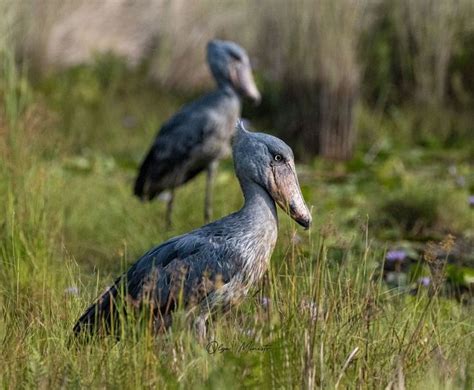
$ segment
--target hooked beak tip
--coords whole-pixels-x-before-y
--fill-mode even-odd
[[[310,227],[312,223],[312,218],[311,216],[307,216],[296,220],[298,224],[299,224],[306,230],[308,230]]]
[[[303,209],[297,207],[297,204],[293,202],[290,202],[289,207],[289,213],[292,218],[300,225],[305,228],[305,230],[309,229],[312,223],[312,218],[311,214],[307,208],[308,207],[304,207]]]
[[[257,93],[249,94],[248,96],[251,101],[252,101],[255,106],[257,106],[259,105],[261,101],[261,97],[260,93],[256,92]]]

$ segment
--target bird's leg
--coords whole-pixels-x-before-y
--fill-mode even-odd
[[[174,198],[174,187],[170,192],[170,196],[167,203],[166,218],[166,228],[169,229],[172,227],[172,214]]]
[[[219,161],[215,160],[208,166],[207,171],[206,189],[205,196],[205,203],[204,218],[206,224],[211,221],[212,215],[213,189],[213,185],[218,166],[218,162]]]

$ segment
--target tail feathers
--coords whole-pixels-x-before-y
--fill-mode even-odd
[[[153,162],[153,151],[151,150],[146,157],[140,167],[139,173],[135,182],[134,190],[134,194],[138,197],[143,200],[148,200],[153,199],[154,195],[149,194],[149,189],[147,184],[149,180],[149,172],[151,171]]]
[[[115,324],[118,323],[119,311],[118,311],[116,302],[118,293],[118,288],[116,283],[114,285],[106,290],[95,303],[90,306],[78,320],[74,326],[73,331],[76,336],[84,335],[88,335],[90,336],[96,333],[97,331],[102,330],[106,333],[112,333]]]

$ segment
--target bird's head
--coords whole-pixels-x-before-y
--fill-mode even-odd
[[[296,173],[293,153],[290,147],[279,138],[266,134],[249,132],[243,128],[243,124],[239,122],[233,144],[234,163],[237,176],[243,185],[247,181],[253,182],[264,188],[285,213],[306,229],[310,227],[312,220],[311,214],[303,198]]]
[[[234,42],[218,40],[211,40],[207,46],[207,58],[211,71],[219,86],[224,85],[231,85],[234,90],[242,96],[250,98],[257,104],[261,101],[261,96],[256,86],[252,73],[250,62],[247,54],[245,50]]]

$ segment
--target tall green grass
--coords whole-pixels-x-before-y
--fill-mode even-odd
[[[97,100],[108,107],[89,108],[73,120],[41,121],[43,98],[30,88],[23,72],[18,70],[6,45],[2,55],[0,143],[0,385],[5,388],[141,388],[242,388],[247,387],[284,388],[473,388],[473,308],[444,298],[434,290],[421,290],[414,296],[387,288],[382,279],[384,248],[377,244],[365,217],[348,226],[324,210],[336,197],[337,185],[309,175],[301,177],[305,195],[314,206],[315,228],[306,234],[285,216],[281,217],[280,236],[267,276],[242,305],[225,316],[211,319],[209,345],[199,343],[181,313],[177,313],[173,327],[165,334],[154,338],[147,329],[129,325],[121,340],[107,337],[83,345],[72,339],[72,326],[85,307],[121,272],[147,249],[173,235],[201,225],[202,214],[203,177],[178,191],[175,230],[165,233],[162,203],[143,205],[131,197],[132,169],[140,145],[147,146],[154,131],[149,123],[125,137],[106,138],[125,131],[118,125],[126,109],[113,105],[113,97]],[[216,185],[216,218],[238,208],[243,200],[230,164],[223,164]],[[340,214],[349,212],[341,204],[362,208],[351,191],[342,194],[337,207]],[[126,108],[139,119],[146,116],[139,103]],[[62,107],[51,97],[48,107],[59,116]],[[168,107],[156,116],[160,123],[172,107]],[[64,91],[53,82],[52,90],[65,97]],[[106,122],[105,139],[96,134]],[[76,134],[81,146],[70,144]],[[119,163],[124,155],[128,163]],[[170,100],[174,109],[178,102]],[[91,126],[84,131],[84,122]]]
[[[146,329],[134,327],[129,323],[122,339],[104,338],[85,345],[71,341],[71,328],[76,318],[110,278],[84,276],[66,253],[61,260],[50,250],[58,245],[48,240],[51,225],[35,221],[24,221],[18,226],[12,226],[9,245],[2,244],[1,338],[2,366],[2,385],[8,387],[111,387],[130,388],[143,387],[183,387],[236,388],[252,386],[275,387],[350,387],[355,386],[377,388],[401,384],[431,388],[434,383],[443,388],[447,385],[469,388],[472,374],[472,312],[440,297],[422,292],[415,296],[407,296],[388,291],[380,277],[378,262],[383,253],[372,248],[367,232],[361,231],[353,240],[364,243],[362,250],[348,247],[341,262],[328,255],[324,234],[313,232],[300,238],[300,242],[295,244],[296,229],[285,221],[280,239],[266,282],[241,306],[222,318],[215,318],[210,325],[210,340],[229,350],[216,352],[198,343],[189,327],[177,315],[175,324],[167,334],[154,338]],[[39,234],[25,236],[30,226],[35,226]],[[79,287],[77,295],[68,287]]]
[[[472,384],[472,309],[423,290],[413,297],[388,290],[381,278],[382,250],[376,247],[366,226],[353,230],[349,237],[341,233],[337,221],[330,227],[331,218],[323,213],[314,230],[306,235],[283,215],[278,244],[266,279],[244,303],[227,315],[211,320],[209,341],[216,341],[224,352],[214,352],[200,344],[178,312],[173,328],[167,333],[154,339],[146,329],[130,326],[122,339],[105,338],[83,345],[71,339],[72,326],[83,310],[114,277],[154,243],[201,224],[202,212],[194,193],[202,193],[203,180],[182,189],[178,194],[177,223],[174,232],[164,233],[162,204],[142,205],[130,198],[131,177],[127,170],[117,167],[104,172],[98,166],[87,173],[72,171],[59,160],[35,160],[18,173],[2,173],[0,248],[0,351],[2,363],[1,383],[3,387],[32,387],[51,388],[108,387],[127,388],[148,387],[171,388],[313,387],[412,388],[470,388]],[[218,179],[216,191],[219,214],[224,214],[238,207],[241,201],[237,184],[229,169],[224,169]],[[330,249],[333,241],[342,241],[342,255],[335,256]]]

